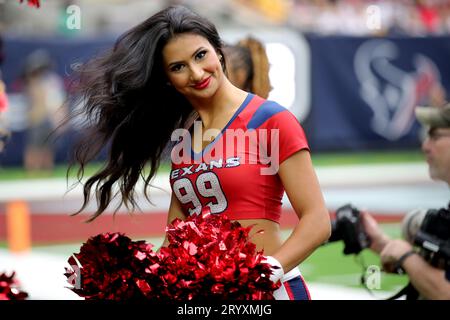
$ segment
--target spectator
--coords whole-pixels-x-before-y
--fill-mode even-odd
[[[252,92],[266,99],[268,96],[272,88],[269,77],[269,61],[265,49],[264,44],[251,36],[241,40],[236,45],[229,45],[224,47],[224,53],[227,64],[228,79],[236,86],[247,92]]]
[[[62,115],[62,108],[65,97],[65,91],[62,79],[52,70],[53,66],[52,60],[46,51],[39,49],[30,54],[26,60],[24,70],[24,83],[25,87],[24,92],[28,102],[28,127],[25,151],[24,156],[24,163],[25,167],[28,172],[45,171],[52,172],[54,164],[54,145],[50,138],[51,133],[56,127],[59,122]]]

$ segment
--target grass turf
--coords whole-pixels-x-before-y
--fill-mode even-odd
[[[361,288],[365,287],[361,283],[361,276],[366,274],[368,266],[372,266],[381,269],[379,256],[367,249],[363,250],[358,256],[352,255],[343,255],[344,243],[340,241],[321,246],[309,257],[302,263],[300,267],[304,276],[307,281],[325,283],[357,288]],[[380,274],[380,286],[379,290],[388,291],[394,291],[398,290],[407,284],[407,277],[403,275],[389,274],[382,272]],[[400,238],[400,224],[379,224],[384,231],[393,238]],[[376,296],[376,289],[374,293]]]
[[[417,162],[424,162],[423,155],[420,150],[408,150],[406,151],[380,151],[366,152],[326,153],[312,153],[312,159],[314,166],[321,167],[325,166],[340,165],[371,164]],[[25,179],[60,178],[66,178],[67,165],[57,165],[53,171],[27,172],[21,167],[0,167],[0,181],[18,180]],[[87,165],[85,172],[85,177],[91,175],[102,167],[102,163],[95,163]],[[160,172],[166,172],[170,171],[170,165],[167,163],[162,163],[160,167]],[[70,172],[70,177],[76,177],[76,168]]]

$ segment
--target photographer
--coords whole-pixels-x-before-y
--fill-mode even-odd
[[[362,212],[362,221],[365,229],[371,241],[370,248],[380,255],[382,265],[386,272],[395,272],[399,266],[408,275],[410,282],[421,298],[437,300],[438,299],[450,299],[450,271],[448,265],[442,268],[435,267],[430,261],[414,250],[411,241],[396,239],[391,239],[385,234],[382,231],[373,217],[366,212]],[[422,144],[422,148],[429,166],[429,171],[430,177],[434,180],[440,180],[445,182],[450,185],[450,102],[442,107],[416,107],[416,117],[428,130],[428,135]],[[442,209],[439,211],[448,213],[448,209]]]

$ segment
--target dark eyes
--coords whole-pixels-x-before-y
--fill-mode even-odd
[[[206,50],[201,50],[203,51],[198,52],[195,57],[197,59],[201,59],[205,56],[207,52]]]
[[[171,66],[170,71],[175,72],[177,72],[181,70],[183,66],[182,64],[179,64]]]
[[[181,64],[176,64],[171,66],[170,69],[171,72],[180,72],[185,66],[184,64],[180,63]],[[202,50],[195,54],[194,58],[195,60],[199,60],[203,59],[206,55],[207,54],[207,50]]]

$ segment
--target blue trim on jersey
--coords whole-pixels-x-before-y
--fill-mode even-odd
[[[199,157],[203,156],[204,152],[208,151],[223,134],[225,131],[231,124],[235,119],[245,108],[253,98],[255,94],[249,93],[248,93],[247,97],[224,128],[222,130],[219,135],[217,135],[213,141],[204,148],[201,152],[197,153],[193,151],[192,146],[191,147],[191,157],[195,160],[199,160]]]
[[[294,300],[310,300],[309,296],[308,295],[308,291],[305,287],[304,281],[302,280],[300,276],[299,276],[287,281],[292,292],[294,297]]]
[[[266,101],[257,109],[248,123],[247,126],[248,129],[255,129],[262,125],[265,122],[270,118],[276,114],[283,111],[288,110],[277,103],[273,101]]]

